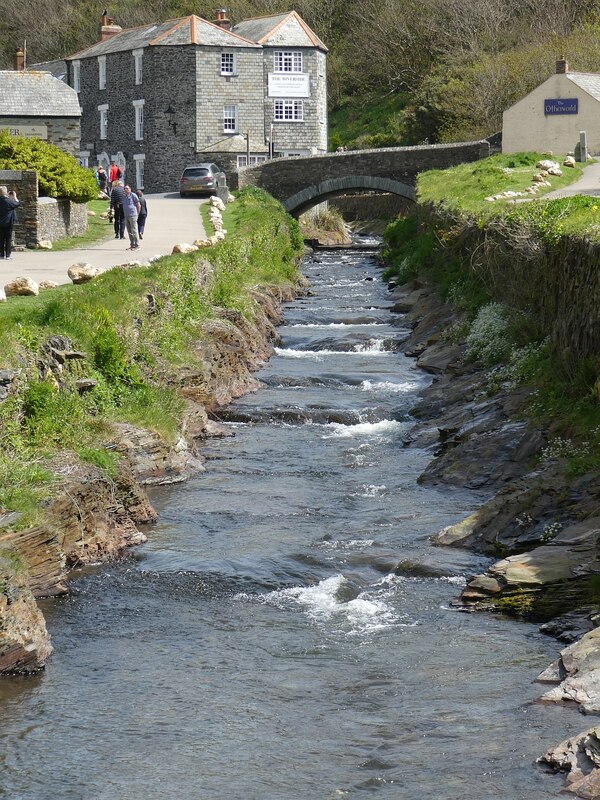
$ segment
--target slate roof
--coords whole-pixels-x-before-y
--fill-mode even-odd
[[[125,30],[70,56],[66,60],[80,59],[152,46],[185,45],[191,44],[228,47],[259,47],[256,43],[245,39],[241,36],[195,15]]]
[[[568,72],[565,75],[569,80],[592,96],[596,100],[600,101],[600,74],[594,73],[586,73]]]
[[[41,62],[36,64],[28,65],[27,69],[31,71],[41,71],[50,73],[54,77],[63,81],[66,81],[67,77],[67,66],[65,60],[53,60],[55,61]]]
[[[241,22],[233,27],[233,31],[246,38],[265,46],[288,46],[295,47],[302,46],[315,47],[327,52],[327,47],[295,11],[285,13],[250,19]]]
[[[64,82],[52,76],[49,72],[23,71],[0,71],[0,116],[51,117],[81,117],[81,112],[77,93]]]

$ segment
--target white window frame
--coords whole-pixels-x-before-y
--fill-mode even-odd
[[[236,62],[235,55],[232,51],[225,51],[220,54],[220,74],[224,76],[232,76],[236,74],[235,71]]]
[[[102,140],[106,140],[108,137],[108,104],[98,105],[99,119],[99,125],[100,131],[99,138]]]
[[[145,99],[131,101],[134,108],[135,116],[135,138],[137,142],[144,139],[144,111]]]
[[[303,111],[303,100],[295,99],[276,99],[274,103],[273,118],[275,122],[289,122],[300,123],[304,122]]]
[[[134,59],[134,81],[135,85],[141,85],[143,81],[143,49],[132,50],[132,54]]]
[[[233,104],[223,105],[223,133],[236,133],[238,129],[237,110],[237,106]]]
[[[81,167],[89,168],[89,161],[90,151],[80,151],[79,156],[79,163]]]
[[[72,62],[72,70],[73,68],[72,77],[73,89],[79,93],[80,91],[80,67],[81,63],[78,59]]]
[[[106,55],[102,55],[97,57],[98,63],[98,73],[99,89],[102,90],[106,89],[107,76],[106,65]]]
[[[133,159],[134,159],[136,175],[136,189],[144,189],[144,176],[145,158],[145,154],[134,154]]]
[[[276,50],[274,53],[274,73],[303,73],[303,55],[302,51],[294,50]]]
[[[267,154],[254,154],[250,153],[250,166],[254,166],[260,163],[265,163],[268,159]],[[242,155],[237,155],[237,168],[243,168],[248,166],[247,161],[247,155],[246,154]]]

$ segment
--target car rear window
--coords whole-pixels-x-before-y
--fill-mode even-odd
[[[199,167],[195,168],[185,169],[183,175],[185,177],[202,177],[210,174],[208,168],[202,168]]]

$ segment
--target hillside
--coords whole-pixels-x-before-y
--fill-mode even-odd
[[[490,0],[482,5],[473,0],[365,0],[361,3],[327,0],[231,0],[226,11],[234,23],[248,17],[277,13],[294,7],[329,47],[328,75],[331,118],[331,146],[382,146],[471,139],[492,133],[500,129],[502,110],[553,72],[555,59],[563,53],[574,70],[600,71],[600,0],[579,0],[570,4],[555,0],[542,3],[537,0]],[[16,0],[4,0],[0,28],[0,68],[10,68],[15,47],[26,42],[28,64],[64,57],[96,41],[104,3],[75,0],[31,0],[26,6]],[[215,5],[204,0],[150,0],[142,5],[131,0],[116,0],[106,10],[123,28],[194,13],[212,20]]]

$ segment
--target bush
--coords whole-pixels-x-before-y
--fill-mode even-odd
[[[42,196],[65,198],[78,203],[85,203],[97,197],[98,192],[95,178],[91,170],[81,167],[75,158],[57,147],[42,140],[10,135],[5,131],[0,131],[0,169],[15,170],[34,170],[38,172],[39,192]]]
[[[512,347],[508,334],[509,330],[509,323],[506,308],[500,303],[490,303],[480,309],[472,324],[471,329],[466,339],[467,351],[467,356],[472,359],[479,359],[487,366],[491,366],[509,357]]]

